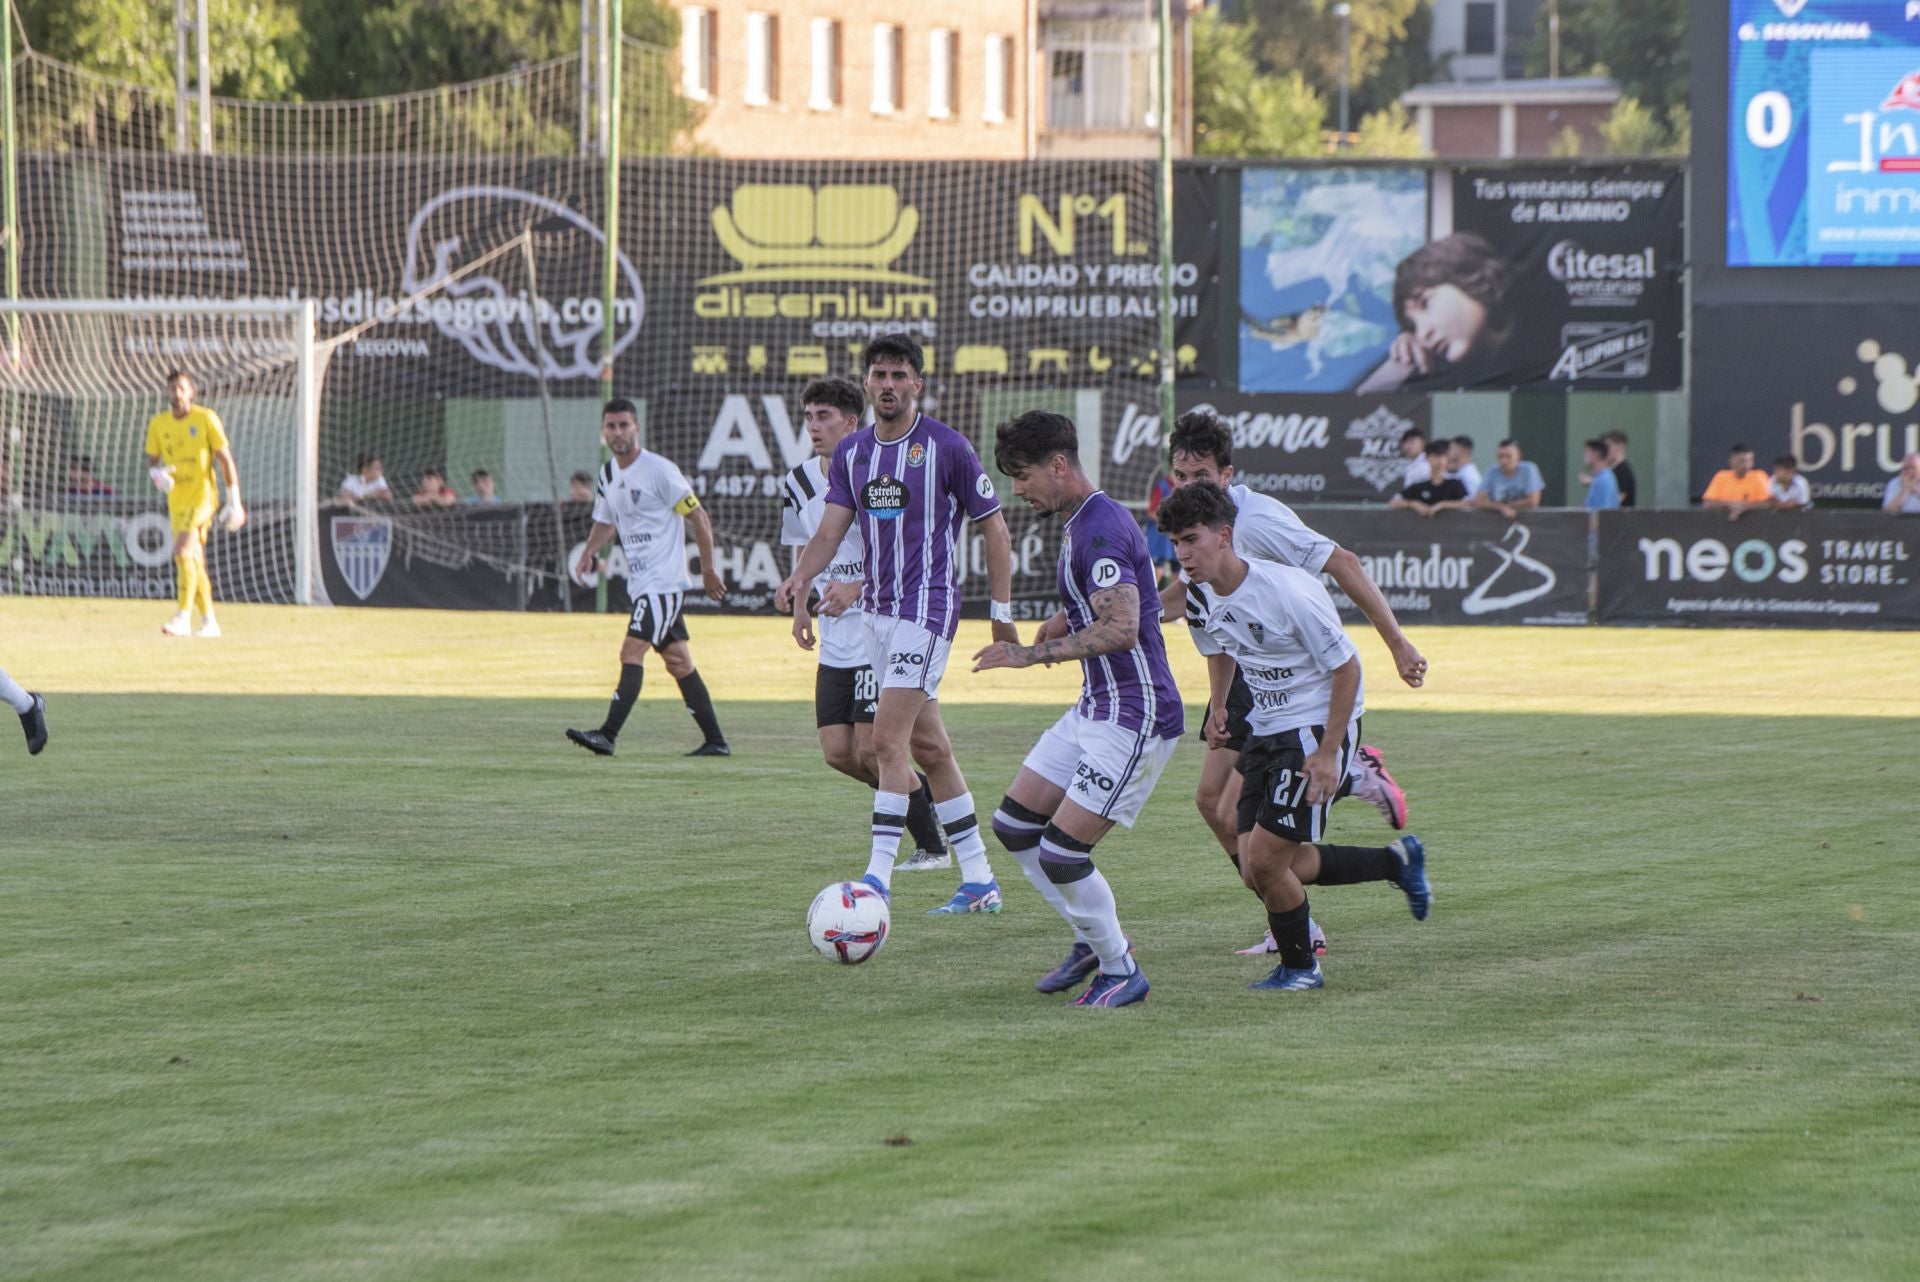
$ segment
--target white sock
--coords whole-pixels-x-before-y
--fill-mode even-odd
[[[875,793],[871,833],[872,843],[868,874],[890,889],[890,879],[905,822],[909,801],[907,794],[879,790]]]
[[[1070,920],[1082,931],[1099,958],[1102,972],[1114,976],[1131,975],[1135,968],[1128,954],[1128,943],[1117,919],[1116,903],[1110,886],[1097,867],[1088,876],[1057,886],[1066,904]]]
[[[0,701],[4,701],[17,713],[23,715],[32,709],[33,697],[13,680],[4,670],[0,668]]]
[[[994,880],[983,840],[980,834],[973,800],[970,793],[964,793],[957,797],[935,803],[935,812],[959,861],[963,883],[986,884]],[[904,817],[905,802],[903,797],[901,810]]]
[[[1042,869],[1039,853],[1037,849],[1015,852],[1015,857],[1027,879],[1036,890],[1072,928],[1076,941],[1092,945],[1085,932],[1077,925],[1059,886],[1049,880]]]

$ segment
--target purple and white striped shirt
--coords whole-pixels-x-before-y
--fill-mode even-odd
[[[1171,674],[1160,626],[1160,609],[1155,576],[1141,527],[1124,506],[1096,490],[1067,518],[1062,537],[1057,581],[1071,633],[1086,630],[1095,620],[1091,596],[1123,584],[1133,584],[1140,596],[1139,638],[1130,650],[1083,659],[1083,691],[1076,710],[1088,720],[1111,722],[1156,737],[1178,738],[1184,731],[1183,705]]]
[[[994,487],[967,438],[943,423],[919,413],[907,433],[895,441],[880,442],[872,425],[848,435],[837,445],[828,470],[825,502],[853,510],[867,550],[862,605],[868,612],[913,621],[944,640],[954,637],[960,617],[959,573],[965,520],[979,521],[1001,510]]]

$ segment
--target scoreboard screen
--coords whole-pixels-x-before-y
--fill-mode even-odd
[[[1730,0],[1727,256],[1729,266],[1842,266],[1920,265],[1920,0]]]

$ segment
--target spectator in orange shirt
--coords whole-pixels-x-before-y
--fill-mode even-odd
[[[1754,452],[1745,444],[1735,444],[1730,451],[1729,467],[1716,473],[1705,491],[1702,501],[1704,507],[1726,509],[1730,520],[1736,520],[1748,510],[1771,507],[1771,490],[1768,475],[1756,469]]]

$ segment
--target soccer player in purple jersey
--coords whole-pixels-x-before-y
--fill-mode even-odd
[[[1064,607],[1043,625],[1033,646],[998,641],[976,653],[976,670],[1022,667],[1078,659],[1084,672],[1081,698],[1035,744],[992,820],[996,836],[1017,859],[1031,884],[1072,927],[1076,939],[1066,958],[1035,985],[1042,992],[1060,992],[1092,978],[1075,1005],[1109,1007],[1140,1002],[1150,989],[1118,922],[1113,891],[1092,860],[1093,847],[1117,824],[1131,827],[1184,732],[1183,709],[1164,650],[1154,569],[1139,524],[1126,508],[1095,488],[1079,464],[1075,425],[1063,415],[1034,409],[998,427],[995,464],[1013,480],[1013,492],[1039,511],[1064,517],[1057,581]]]
[[[880,778],[872,817],[870,865],[863,879],[887,894],[911,793],[916,789],[915,759],[925,768],[939,818],[961,866],[961,885],[936,914],[1001,911],[1001,895],[980,836],[974,804],[940,719],[936,697],[960,616],[959,581],[967,521],[977,522],[984,538],[993,638],[1017,643],[1011,616],[1011,540],[993,485],[965,437],[915,408],[922,385],[923,355],[917,343],[903,335],[886,335],[868,342],[862,360],[874,423],[841,439],[828,466],[826,504],[818,529],[801,553],[793,573],[775,592],[775,609],[785,612],[829,566],[843,538],[857,521],[865,547],[865,577],[861,596],[868,658],[880,685],[872,738]]]

